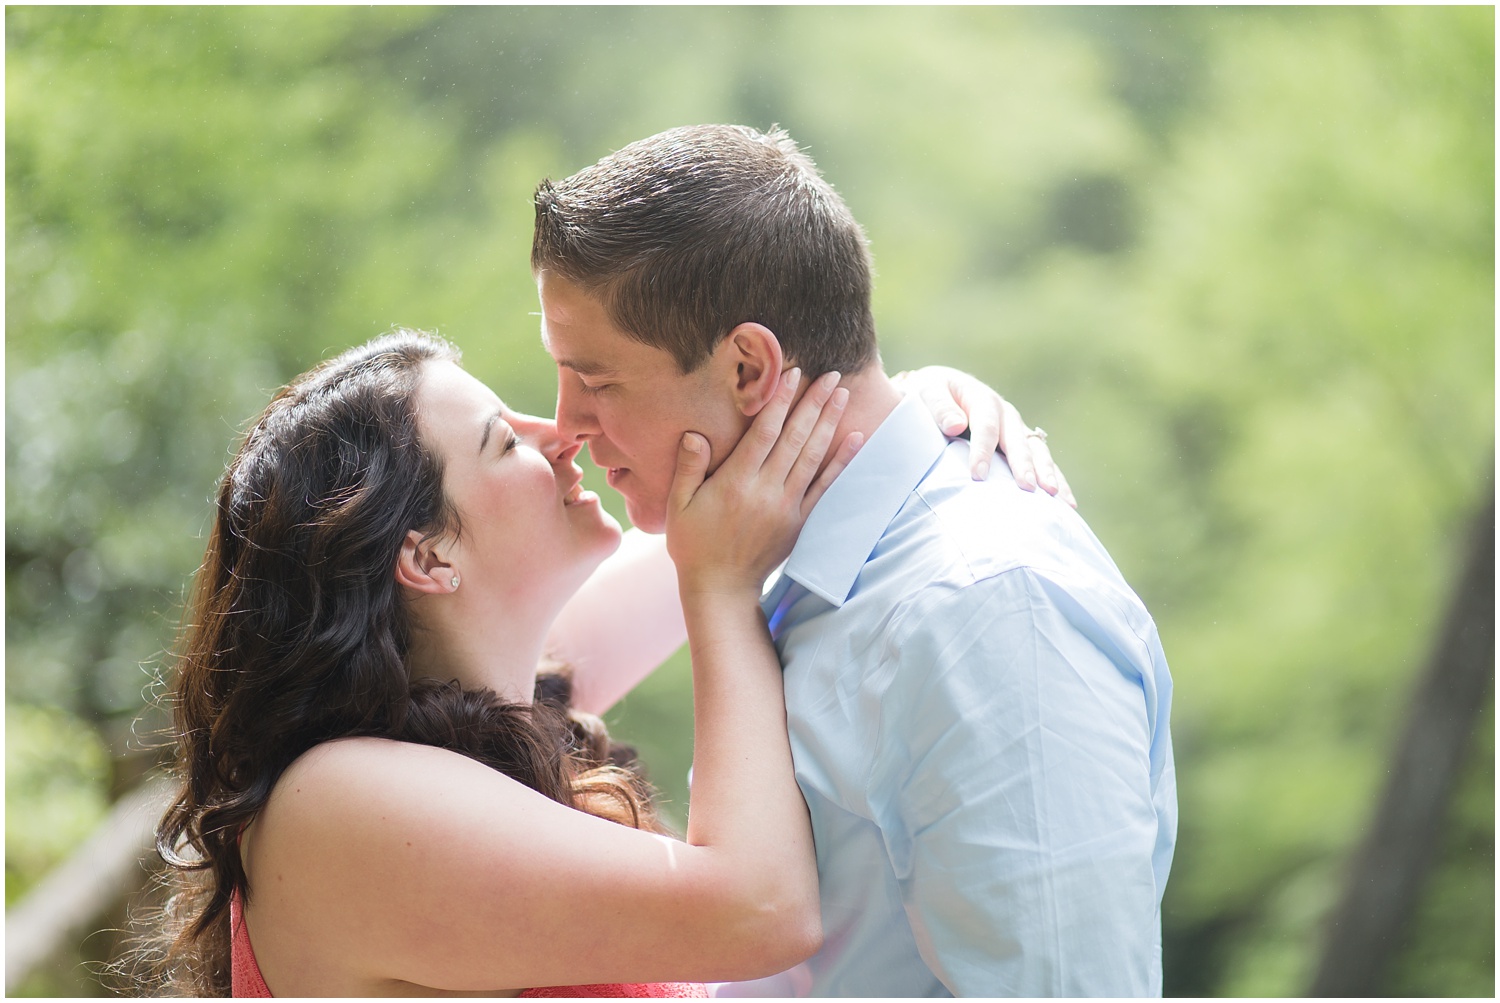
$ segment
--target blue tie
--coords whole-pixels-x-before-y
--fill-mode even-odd
[[[773,640],[778,636],[780,625],[787,612],[805,590],[793,587],[798,584],[783,572],[761,599],[761,606],[767,617],[768,624]]]

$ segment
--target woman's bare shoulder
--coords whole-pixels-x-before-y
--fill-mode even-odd
[[[376,736],[355,736],[336,739],[318,744],[301,755],[284,772],[283,777],[309,781],[328,780],[343,782],[362,774],[371,767],[399,767],[408,764],[419,764],[424,767],[441,767],[462,768],[464,764],[479,766],[475,761],[459,753],[429,745]]]
[[[466,861],[451,847],[432,854],[433,835],[443,832],[472,802],[508,803],[510,788],[525,790],[515,781],[464,756],[436,747],[362,736],[323,743],[302,754],[284,771],[264,809],[241,839],[241,855],[251,891],[246,916],[263,974],[276,991],[297,995],[389,994],[412,979],[414,945],[421,945],[420,930],[408,917],[417,912],[429,923],[436,904],[422,901],[432,893],[408,887],[417,872],[425,878],[466,871]]]
[[[392,811],[418,810],[432,796],[450,788],[483,789],[494,795],[511,788],[518,792],[527,790],[522,784],[464,755],[437,747],[379,737],[350,737],[324,742],[305,752],[289,765],[277,782],[263,814],[290,822],[294,819],[316,822],[336,821],[350,811],[361,816],[373,809]]]

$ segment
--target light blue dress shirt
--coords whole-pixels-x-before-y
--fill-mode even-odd
[[[1155,625],[1096,538],[1076,513],[1050,495],[1021,491],[1002,462],[982,484],[969,476],[966,442],[945,440],[918,400],[908,398],[885,420],[814,509],[789,559],[762,599],[783,665],[791,743],[798,782],[809,806],[817,850],[825,945],[810,963],[813,996],[1145,996],[1161,994],[1160,905],[1175,842],[1177,797],[1168,725],[1171,683]]]

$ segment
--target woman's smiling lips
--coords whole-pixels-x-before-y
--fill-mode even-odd
[[[598,501],[598,496],[593,492],[584,490],[582,486],[582,470],[575,465],[573,468],[574,478],[570,486],[564,493],[562,501],[564,506],[570,506]]]

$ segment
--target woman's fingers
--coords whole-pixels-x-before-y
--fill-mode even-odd
[[[1078,505],[1074,494],[1061,469],[1054,465],[1054,470],[1057,480],[1059,489],[1056,495],[1076,510]]]
[[[1032,459],[1038,484],[1049,493],[1054,495],[1058,494],[1057,472],[1056,467],[1044,438],[1034,432],[1025,439],[1031,448]]]
[[[801,372],[799,368],[794,367],[783,374],[776,390],[772,397],[756,416],[750,427],[724,464],[737,464],[743,469],[753,472],[761,469],[781,438],[782,429],[800,380]]]
[[[1025,455],[1034,473],[1035,483],[1040,485],[1046,492],[1058,497],[1076,510],[1077,501],[1061,469],[1056,463],[1047,444],[1045,433],[1038,429],[1024,429],[1019,441],[1024,444],[1016,448],[1015,453]],[[1011,454],[1006,454],[1014,470],[1016,463]],[[1017,475],[1018,484],[1021,478]]]
[[[847,466],[864,442],[863,433],[851,432],[843,441],[818,478],[809,488],[803,498],[801,511],[804,517],[808,515],[832,483]]]
[[[950,387],[954,399],[967,415],[970,437],[969,455],[971,474],[975,480],[987,479],[994,452],[1001,445],[1003,424],[1015,410],[1005,399],[987,386],[976,381],[962,382],[955,380]]]
[[[1019,412],[1009,401],[999,398],[1000,408],[999,419],[995,433],[999,450],[1004,454],[1017,485],[1028,491],[1034,490],[1037,483],[1036,463],[1034,458],[1032,446],[1042,440],[1030,434],[1032,430],[1026,425]],[[975,443],[971,437],[971,468],[976,479],[984,479],[974,457]]]
[[[823,423],[840,377],[836,371],[824,374],[810,384],[803,396],[784,423],[776,445],[764,462],[764,471],[771,482],[778,485],[788,481],[800,458],[805,455],[815,430]],[[805,488],[812,476],[808,476],[798,489]],[[826,439],[819,448],[826,451]],[[847,400],[847,390],[842,397]],[[832,430],[827,432],[830,439]]]
[[[836,388],[831,390],[827,399],[816,416],[816,422],[807,437],[786,478],[785,485],[789,494],[805,499],[807,490],[823,465],[835,432],[844,412],[850,392],[845,388]]]
[[[952,382],[946,385],[921,384],[918,391],[919,396],[932,413],[944,435],[956,436],[969,426],[970,420],[966,418],[964,410],[958,403],[961,399],[960,393]]]
[[[1027,438],[1027,442],[1030,446],[1039,484],[1049,493],[1061,498],[1076,509],[1076,502],[1060,469],[1056,464],[1051,454],[1044,435],[1037,434],[1041,430],[1035,430]]]

